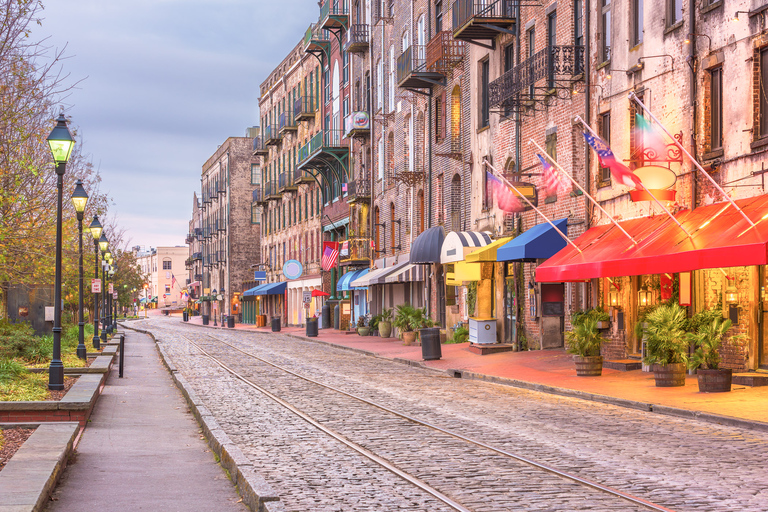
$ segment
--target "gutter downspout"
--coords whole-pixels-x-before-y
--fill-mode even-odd
[[[591,119],[591,43],[591,4],[590,0],[585,0],[586,23],[584,29],[585,34],[584,69],[586,86],[585,101],[585,113],[586,123],[590,125]],[[585,190],[591,192],[590,177],[590,159],[591,153],[589,145],[585,143]],[[585,194],[584,201],[584,205],[585,231],[589,229],[588,213],[590,208],[589,200]],[[585,292],[582,300],[584,305],[588,304],[587,295],[587,287],[586,285],[581,289]]]
[[[433,208],[431,208],[432,202],[432,136],[433,114],[433,108],[432,95],[427,96],[428,109],[427,132],[427,144],[428,166],[427,178],[428,188],[428,204],[431,207],[423,209],[429,211],[427,218],[427,229],[432,227],[432,214]],[[430,265],[434,271],[432,277],[427,279],[427,285],[426,308],[427,312],[431,314],[432,278],[437,278],[435,264]],[[431,6],[432,2],[427,2],[427,18],[426,22],[427,36],[427,41],[431,41],[432,33],[432,21]],[[439,321],[444,317],[436,310],[435,318]],[[439,322],[442,325],[444,321]]]
[[[226,258],[227,288],[229,296],[233,296],[231,269],[231,242],[232,236],[231,225],[227,231],[227,251]],[[231,169],[230,152],[227,150],[227,179],[226,196],[227,200],[226,217],[226,221],[227,225],[230,218],[231,196]],[[231,301],[227,299],[226,294],[223,300],[227,301],[225,308],[228,317],[230,313],[230,307]]]
[[[697,83],[696,78],[697,70],[696,49],[696,36],[690,36],[689,53],[689,66],[691,69],[691,93],[692,115],[691,142],[691,152],[694,159],[698,160],[697,151],[697,100]],[[697,175],[694,171],[691,175],[691,210],[696,209],[697,187]],[[695,13],[695,7],[692,6],[689,10],[689,33],[696,34],[695,24],[696,20]]]

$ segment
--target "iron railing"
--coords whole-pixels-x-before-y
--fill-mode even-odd
[[[348,10],[346,6],[346,2],[342,0],[326,0],[324,4],[321,6],[320,13],[320,20],[324,21],[328,16],[339,16],[348,15]]]
[[[346,33],[345,50],[352,52],[359,51],[363,51],[368,47],[369,35],[369,26],[366,24],[355,24],[350,26]]]
[[[281,113],[278,119],[278,131],[281,132],[285,130],[293,130],[297,128],[294,115],[290,110],[285,112]]]
[[[303,170],[297,167],[293,169],[293,183],[296,184],[300,183],[301,180],[303,175]]]
[[[276,144],[280,142],[281,136],[277,125],[271,125],[265,127],[264,132],[264,136],[265,144],[269,145],[272,144]]]
[[[428,71],[447,74],[449,70],[459,64],[464,57],[466,46],[464,42],[454,39],[451,31],[447,31],[438,32],[428,43],[426,48],[426,67]]]
[[[317,44],[330,43],[330,37],[327,31],[324,29],[318,23],[312,23],[305,33],[304,40],[304,48],[306,51],[308,47],[313,44]]]
[[[294,103],[294,118],[297,119],[309,118],[314,117],[317,107],[316,109],[314,98],[311,96],[304,96],[296,99]]]
[[[397,60],[397,82],[399,83],[406,79],[413,73],[426,71],[426,46],[422,45],[413,45],[404,50]]]
[[[344,256],[340,256],[340,262],[371,259],[372,253],[371,242],[371,238],[352,238],[347,241],[348,250],[348,254]]]
[[[371,182],[367,179],[350,180],[347,185],[347,188],[349,200],[353,200],[370,199],[371,195]]]
[[[493,1],[483,0],[456,0],[452,6],[452,15],[453,31],[455,32],[462,27],[469,21],[473,19],[514,19],[516,12],[516,6],[522,3],[518,0],[497,0]]]
[[[278,190],[281,190],[285,188],[287,180],[286,179],[286,173],[284,172],[279,174],[278,179]]]
[[[253,203],[262,202],[262,197],[263,197],[261,193],[262,192],[261,188],[257,188],[252,191],[252,201]]]

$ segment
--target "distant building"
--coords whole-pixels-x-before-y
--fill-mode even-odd
[[[188,256],[188,246],[175,246],[173,247],[158,247],[145,250],[140,247],[134,247],[133,252],[142,273],[148,277],[147,286],[139,295],[144,303],[156,303],[157,307],[180,307],[185,303],[183,295],[189,276],[185,263]]]

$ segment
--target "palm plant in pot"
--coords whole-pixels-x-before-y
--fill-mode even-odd
[[[409,304],[404,304],[396,306],[397,313],[396,311],[395,319],[393,324],[398,330],[401,333],[404,345],[412,345],[416,338],[416,333],[414,329],[417,327],[418,316],[417,309]]]
[[[378,327],[379,333],[382,338],[389,338],[391,334],[392,328],[392,308],[383,308],[382,312],[379,316]]]
[[[719,367],[720,361],[719,350],[727,331],[732,327],[731,319],[723,319],[721,315],[708,322],[699,325],[697,331],[687,333],[687,340],[697,347],[688,362],[689,369],[697,369],[697,379],[700,392],[727,392],[731,390],[732,370]]]
[[[359,315],[357,323],[357,331],[358,335],[363,336],[368,336],[370,331],[370,327],[368,325],[367,316],[363,315]]]
[[[653,367],[655,382],[657,387],[685,386],[688,341],[684,328],[687,319],[685,309],[677,304],[661,304],[646,316],[643,330],[646,341],[646,351],[644,363]]]
[[[572,330],[565,333],[568,347],[568,352],[574,355],[577,376],[600,376],[602,372],[602,357],[599,352],[604,339],[598,329],[597,325],[598,321],[593,315],[583,314],[579,315],[575,315],[572,321]]]
[[[378,331],[380,319],[381,319],[381,314],[372,316],[370,320],[368,325],[370,329],[369,335],[373,336],[377,336],[379,335]]]

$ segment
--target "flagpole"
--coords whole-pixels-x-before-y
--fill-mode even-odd
[[[638,180],[639,184],[643,189],[663,210],[678,226],[690,239],[692,236],[662,203],[658,199],[642,182]],[[599,136],[581,117],[577,115],[574,119],[579,122],[591,133],[595,136],[599,138]]]
[[[580,254],[583,251],[572,241],[547,217],[535,206],[513,185],[508,181],[489,163],[487,159],[482,160],[493,172],[494,176],[504,181],[505,184],[511,188],[531,206],[546,222],[550,224],[565,241],[576,249]]]
[[[619,223],[612,218],[588,192],[584,190],[574,178],[560,166],[556,160],[546,153],[546,151],[532,139],[529,139],[529,144],[534,144],[546,157],[550,161],[586,196],[619,230],[631,240],[634,245],[639,244],[625,229],[621,227]]]
[[[674,138],[664,126],[633,92],[629,92],[628,99],[635,101],[645,112],[649,114],[656,123],[669,137],[673,142],[691,161],[699,171],[707,177],[714,186],[726,199],[731,205],[739,211],[739,212],[750,225],[752,228],[756,227],[755,223],[748,217],[742,209],[735,204],[735,203],[706,171],[702,167],[684,147],[678,140]],[[695,201],[694,197],[691,201]]]

